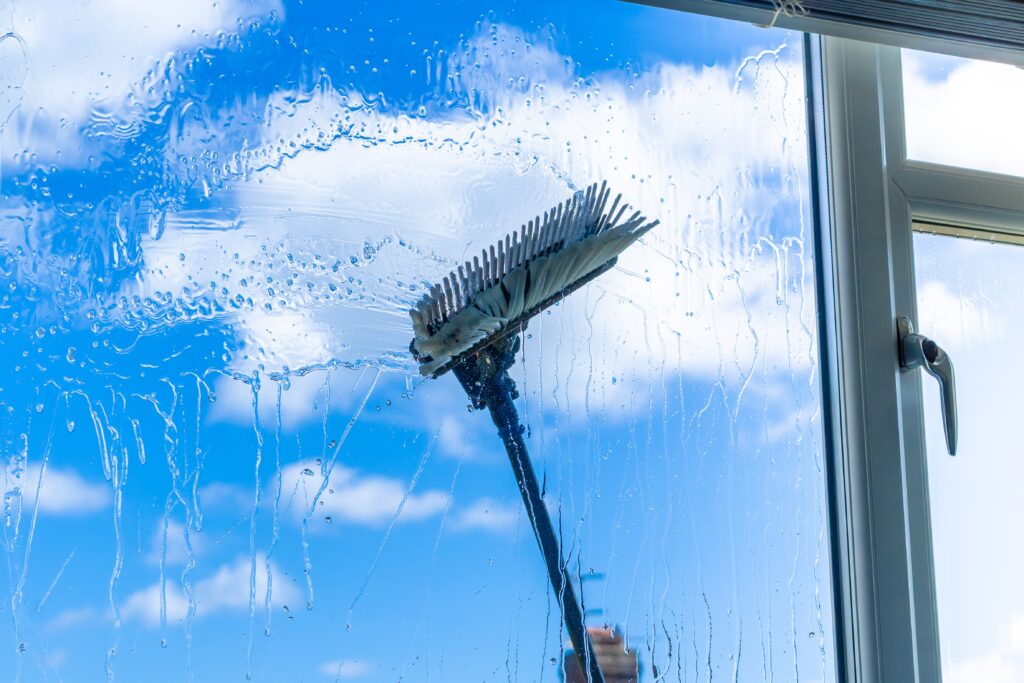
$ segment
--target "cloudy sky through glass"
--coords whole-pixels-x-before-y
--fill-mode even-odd
[[[592,625],[614,625],[638,653],[642,680],[831,680],[832,657],[828,558],[817,398],[802,69],[797,35],[620,3],[410,3],[383,9],[376,3],[175,2],[159,8],[109,0],[84,6],[16,4],[6,21],[0,56],[12,84],[4,93],[0,238],[0,391],[5,526],[0,669],[20,680],[558,681],[565,635],[507,461],[487,416],[472,412],[453,377],[424,382],[408,355],[408,307],[453,266],[589,183],[603,178],[660,225],[599,281],[530,323],[514,373],[530,446]]]

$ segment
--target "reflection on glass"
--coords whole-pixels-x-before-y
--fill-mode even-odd
[[[915,51],[902,50],[907,154],[910,159],[944,164],[1003,174],[1024,175],[1024,131],[1020,124],[1020,114],[1024,109],[1024,70],[1014,66]]]
[[[157,15],[145,3],[108,12],[99,3],[62,11],[22,1],[0,34],[20,87],[5,94],[0,235],[0,427],[3,497],[0,669],[26,681],[87,680],[559,681],[565,637],[515,485],[488,416],[472,412],[453,377],[423,382],[410,355],[408,309],[429,282],[576,189],[602,177],[661,224],[606,275],[530,324],[515,375],[532,453],[593,629],[647,680],[831,680],[833,655],[808,222],[803,86],[798,36],[618,2],[462,4],[442,12],[425,5],[225,1],[170,4]]]
[[[929,485],[943,676],[947,683],[1024,680],[1024,587],[1020,580],[1020,567],[1024,565],[1024,530],[1019,483],[1024,475],[1024,454],[1019,392],[1024,383],[1024,368],[1017,359],[1024,328],[1024,306],[1019,295],[1024,288],[1024,247],[918,233],[914,239],[920,329],[947,349],[956,366],[960,441],[957,457],[946,456],[936,385],[924,379]]]

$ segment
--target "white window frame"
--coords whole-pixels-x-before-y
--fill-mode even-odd
[[[967,231],[980,228],[1018,240],[1024,238],[1024,179],[907,159],[899,48],[838,38],[807,36],[805,44],[811,141],[812,187],[816,188],[817,256],[822,382],[829,484],[838,680],[858,682],[938,682],[941,674],[923,420],[923,411],[940,408],[922,405],[920,372],[899,372],[896,317],[917,318],[913,252],[913,221],[918,220]]]
[[[923,412],[939,406],[922,406],[921,373],[899,371],[896,319],[901,316],[917,323],[913,251],[914,220],[940,226],[947,233],[982,230],[1010,241],[1024,242],[1024,178],[907,159],[902,86],[901,46],[1024,65],[1022,52],[910,35],[897,30],[874,30],[817,20],[812,13],[771,11],[759,3],[724,3],[718,0],[627,0],[762,25],[768,24],[805,31],[804,46],[808,108],[809,163],[814,229],[818,333],[834,611],[836,680],[857,683],[938,683],[942,677],[937,617]]]

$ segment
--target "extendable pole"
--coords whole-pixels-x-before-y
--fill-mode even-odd
[[[561,559],[560,548],[547,508],[542,499],[536,475],[529,457],[514,400],[518,394],[513,381],[507,372],[520,341],[516,335],[507,342],[485,350],[453,369],[477,409],[487,406],[504,444],[537,541],[544,558],[552,588],[561,607],[563,620],[582,670],[587,673],[590,683],[604,683],[604,678],[591,641],[585,627],[583,611],[576,597],[568,571]]]

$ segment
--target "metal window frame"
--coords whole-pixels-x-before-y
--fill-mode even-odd
[[[935,36],[899,29],[898,17],[894,17],[892,28],[862,25],[853,18],[849,22],[835,17],[830,19],[813,10],[805,12],[791,6],[785,11],[774,11],[770,2],[741,2],[717,0],[623,0],[628,2],[746,22],[761,26],[772,26],[796,31],[921,50],[1024,66],[1024,54],[1010,46],[968,40],[956,41],[943,36]]]
[[[823,401],[829,460],[830,508],[837,635],[837,679],[861,683],[884,681],[931,683],[942,679],[922,410],[937,408],[922,405],[920,373],[900,373],[896,349],[896,318],[901,315],[917,322],[913,236],[915,223],[930,224],[948,233],[1019,242],[1024,238],[1024,178],[1015,177],[907,159],[900,48],[836,38],[806,36],[813,173],[818,177],[818,277]]]

